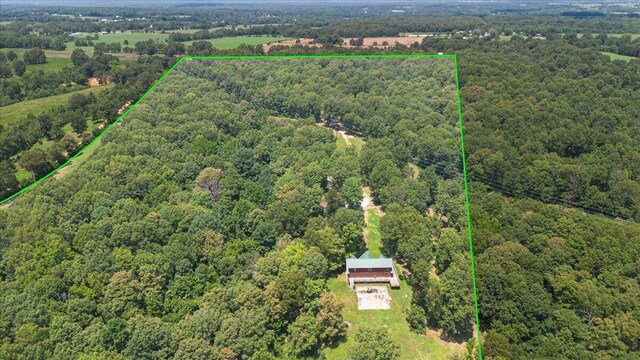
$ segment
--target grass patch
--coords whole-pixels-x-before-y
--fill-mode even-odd
[[[25,181],[30,180],[33,178],[33,174],[29,171],[22,168],[19,164],[15,166],[18,168],[19,168],[16,174],[16,177],[19,183]]]
[[[357,309],[357,298],[346,282],[344,273],[328,281],[329,290],[336,295],[344,305],[344,319],[353,325],[347,329],[347,340],[339,344],[335,347],[326,349],[325,354],[328,360],[346,359],[349,355],[349,349],[355,344],[354,335],[356,330],[364,326],[370,326],[378,328],[386,328],[389,332],[390,338],[400,344],[401,350],[400,359],[412,360],[431,359],[446,359],[454,352],[433,333],[425,334],[412,333],[406,320],[406,312],[411,305],[412,292],[406,281],[402,280],[400,289],[388,289],[392,299],[390,310],[365,310],[361,311]]]
[[[380,257],[382,254],[382,243],[380,231],[380,216],[376,214],[376,209],[372,208],[367,209],[367,217],[366,232],[365,241],[370,254],[374,257]]]
[[[365,143],[363,139],[359,137],[353,137],[349,139],[351,143],[356,149],[359,153],[360,152],[364,144]]]
[[[48,57],[46,64],[35,64],[27,65],[25,73],[28,74],[36,71],[41,70],[45,72],[57,72],[61,70],[67,66],[72,66],[72,62],[71,62],[70,58],[54,58]]]
[[[89,88],[73,92],[30,100],[23,101],[6,106],[0,108],[0,123],[7,124],[24,121],[29,113],[36,115],[43,113],[56,107],[57,106],[66,105],[72,94],[79,93],[86,95],[90,93],[97,93],[113,85],[107,85],[105,86]]]
[[[338,149],[345,149],[349,147],[349,146],[344,138],[341,134],[336,132],[335,134],[336,136],[336,144]]]
[[[632,60],[633,59],[637,59],[637,58],[629,56],[621,55],[613,53],[605,52],[599,52],[602,53],[604,55],[608,55],[611,61],[612,60],[620,60],[628,62]]]

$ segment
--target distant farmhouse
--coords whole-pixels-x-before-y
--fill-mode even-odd
[[[346,275],[349,286],[353,288],[355,283],[389,283],[392,288],[399,288],[400,286],[399,279],[394,269],[393,262],[391,258],[382,257],[378,258],[373,258],[368,251],[358,258],[353,257],[346,260]]]

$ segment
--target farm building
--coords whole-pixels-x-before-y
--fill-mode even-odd
[[[350,286],[353,287],[355,283],[389,283],[392,288],[398,288],[400,283],[394,268],[392,259],[384,257],[374,258],[367,251],[358,258],[353,257],[346,260],[346,276]]]

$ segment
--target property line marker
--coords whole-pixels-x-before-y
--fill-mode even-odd
[[[324,54],[320,55],[242,55],[208,56],[183,56],[160,77],[140,98],[112,123],[90,142],[61,165],[33,183],[4,199],[0,201],[0,205],[8,202],[50,177],[65,167],[99,140],[117,124],[144,99],[158,85],[186,59],[207,59],[211,60],[222,59],[302,59],[365,58],[429,58],[433,57],[444,58],[452,58],[454,63],[459,126],[460,130],[461,151],[467,222],[467,229],[469,240],[470,257],[475,316],[477,342],[479,359],[483,360],[482,351],[481,333],[479,319],[474,255],[473,251],[472,230],[465,153],[460,91],[457,57],[457,54]]]
[[[483,360],[482,351],[482,346],[480,324],[479,318],[477,290],[475,270],[475,262],[473,249],[472,226],[471,220],[469,196],[467,175],[466,166],[466,159],[464,143],[463,121],[462,117],[461,102],[459,79],[458,70],[457,56],[454,55],[454,60],[455,76],[457,99],[459,124],[463,173],[463,177],[465,197],[467,224],[467,229],[469,241],[470,258],[474,304],[478,353],[479,359]]]

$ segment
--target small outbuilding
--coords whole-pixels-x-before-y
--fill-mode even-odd
[[[372,257],[368,251],[357,258],[353,257],[346,260],[346,275],[349,286],[353,288],[355,283],[389,283],[392,288],[399,288],[400,284],[399,279],[394,268],[393,261],[391,258],[382,257],[376,258]]]

